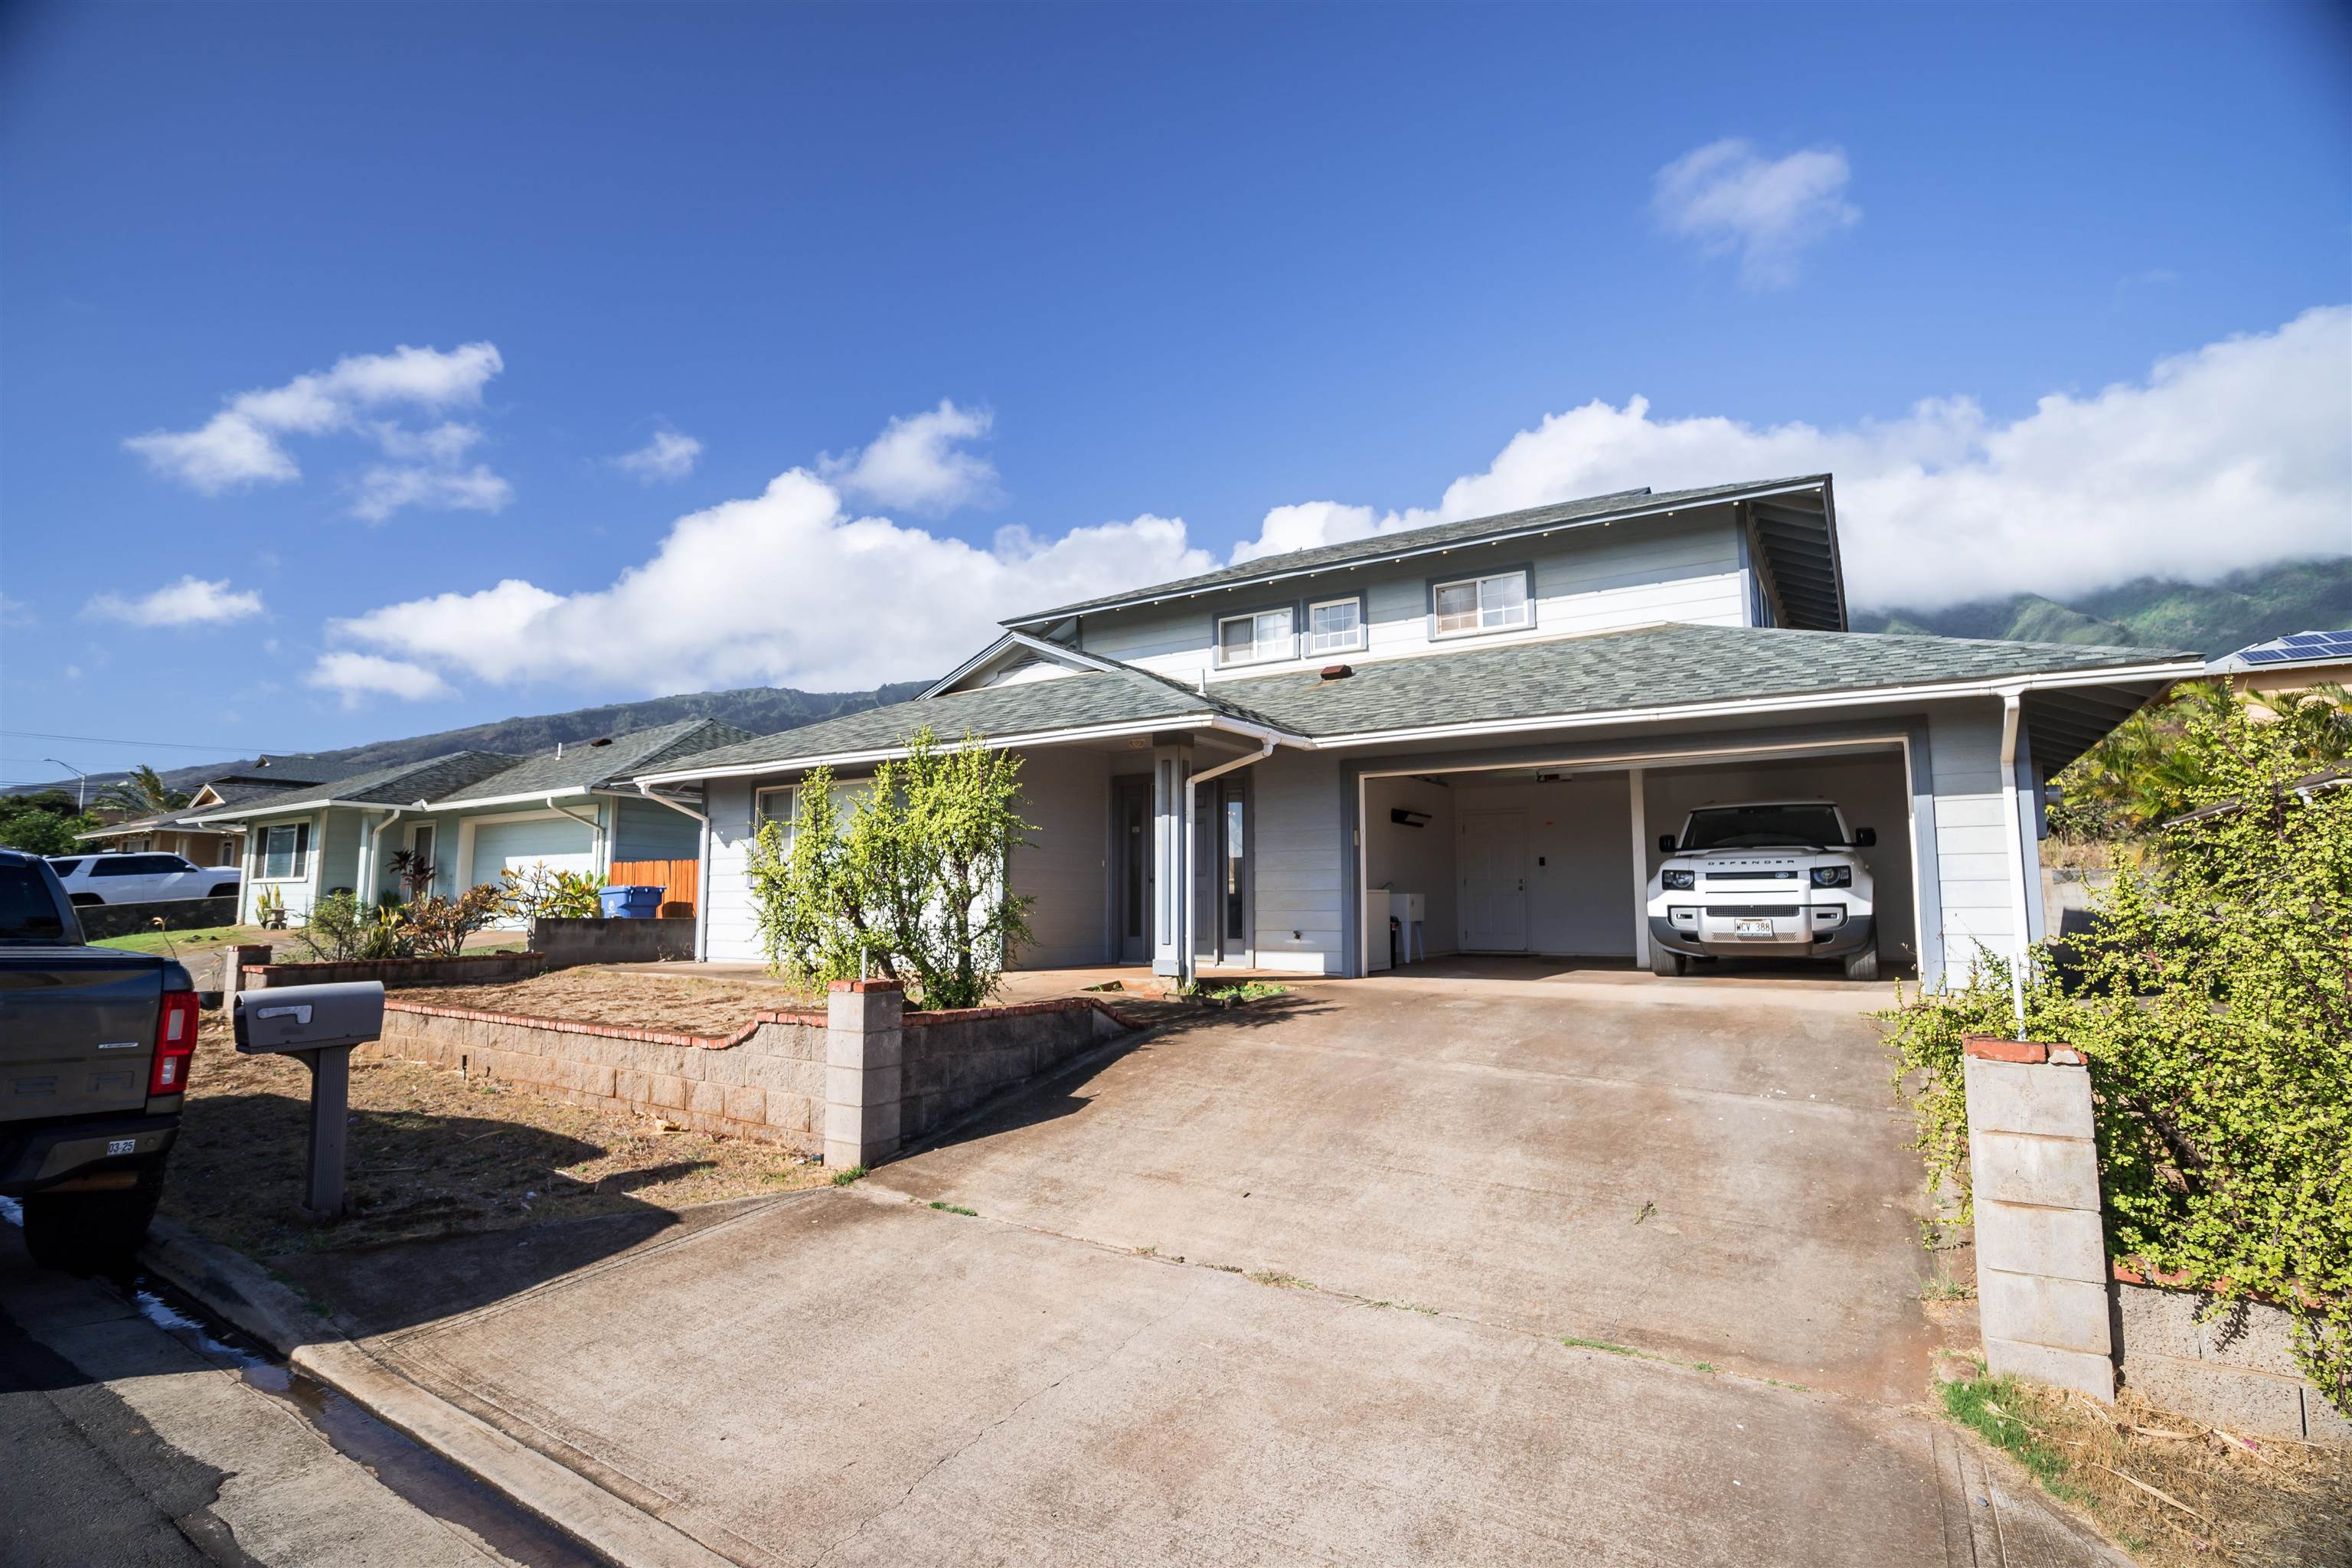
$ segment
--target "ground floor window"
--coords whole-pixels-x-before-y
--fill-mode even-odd
[[[273,826],[265,829],[261,875],[266,879],[295,879],[305,876],[310,829],[308,824]]]

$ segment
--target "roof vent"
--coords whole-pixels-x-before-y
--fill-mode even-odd
[[[1323,680],[1329,681],[1350,678],[1354,673],[1351,666],[1345,663],[1339,663],[1323,667],[1319,674]]]
[[[600,747],[608,746],[614,742],[610,736],[598,738],[589,742],[591,747]]]

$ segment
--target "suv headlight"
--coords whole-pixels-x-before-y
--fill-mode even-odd
[[[1661,887],[1667,889],[1688,890],[1695,887],[1695,874],[1692,870],[1669,868],[1661,872]]]
[[[1850,887],[1852,883],[1851,868],[1841,866],[1813,868],[1811,873],[1811,885],[1817,888],[1840,888]]]

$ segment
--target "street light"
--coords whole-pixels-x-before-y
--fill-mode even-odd
[[[64,768],[77,776],[78,781],[77,813],[86,810],[87,775],[68,763],[52,757],[42,759]]]

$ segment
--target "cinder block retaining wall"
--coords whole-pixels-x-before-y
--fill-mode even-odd
[[[649,919],[542,919],[531,921],[528,938],[530,950],[546,954],[547,968],[559,969],[585,964],[690,960],[694,958],[695,919],[675,917]]]
[[[2252,1301],[2198,1321],[2206,1299],[2187,1291],[2158,1288],[2110,1263],[2106,1253],[2088,1071],[2078,1054],[2063,1046],[1970,1036],[1964,1042],[1980,1324],[1989,1368],[2113,1399],[2119,1363],[2123,1383],[2160,1405],[2243,1435],[2352,1444],[2352,1426],[2302,1376],[2291,1354],[2291,1321],[2280,1308]]]
[[[532,1017],[403,1001],[387,1001],[382,1052],[532,1089],[565,1102],[612,1110],[653,1113],[703,1132],[758,1138],[816,1153],[821,1149],[824,1089],[825,1019],[823,1013],[763,1013],[733,1037],[718,1037],[627,1026]]]
[[[2281,1308],[2252,1301],[2219,1311],[2207,1322],[2197,1319],[2207,1300],[2198,1294],[2118,1279],[2115,1283],[2112,1321],[2126,1384],[2162,1406],[2242,1435],[2294,1437],[2315,1443],[2352,1444],[2352,1423],[2332,1409],[2319,1391],[2305,1379],[2293,1356],[2291,1319]]]
[[[702,1132],[761,1139],[821,1154],[824,1142],[829,1031],[827,1012],[765,1012],[735,1036],[722,1037],[388,1000],[380,1052],[524,1086],[566,1102],[601,1109],[657,1114]],[[992,1008],[907,1015],[898,1027],[904,1088],[896,1126],[865,1150],[865,1157],[886,1158],[906,1142],[952,1121],[992,1094],[1043,1072],[1136,1026],[1090,997]]]
[[[390,989],[509,983],[535,977],[548,967],[544,953],[533,952],[470,954],[458,957],[255,963],[243,964],[240,989],[375,980]]]

